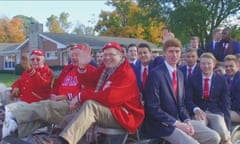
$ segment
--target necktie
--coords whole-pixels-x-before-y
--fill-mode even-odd
[[[224,49],[224,54],[227,54],[228,47],[228,43],[224,43],[223,45]]]
[[[143,70],[142,76],[143,80],[142,78],[142,85],[144,89],[145,87],[147,76],[147,69],[148,68],[144,67],[144,72]]]
[[[175,69],[172,73],[172,83],[175,96],[177,96],[177,76],[176,71]]]
[[[204,81],[204,86],[203,95],[205,100],[208,100],[209,98],[209,81],[208,83],[209,79],[207,78],[205,78]]]
[[[232,78],[230,76],[227,80],[228,84],[229,89],[230,88],[232,83]]]
[[[192,68],[189,68],[188,71],[188,78],[191,76],[192,72]]]

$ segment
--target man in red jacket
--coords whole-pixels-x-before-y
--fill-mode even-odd
[[[13,83],[11,87],[12,87],[12,89],[10,97],[11,99],[18,98],[22,101],[29,103],[36,102],[47,99],[49,98],[49,94],[51,89],[51,84],[53,76],[53,73],[51,69],[45,64],[44,63],[45,59],[44,52],[40,50],[32,50],[30,58],[30,63],[28,58],[26,55],[22,55],[21,58],[21,64],[24,69],[24,71],[20,78]]]
[[[21,128],[23,132],[23,125],[31,125],[39,121],[46,122],[56,122],[69,112],[77,108],[79,108],[74,117],[60,134],[60,137],[55,139],[47,139],[44,143],[48,142],[53,144],[55,143],[59,144],[64,143],[75,144],[79,141],[86,131],[93,123],[104,127],[117,128],[123,128],[130,132],[135,132],[143,120],[144,114],[143,106],[140,100],[138,87],[134,73],[129,63],[123,55],[123,50],[120,45],[114,42],[110,42],[105,45],[103,49],[104,53],[104,59],[103,61],[104,65],[100,66],[96,71],[92,72],[87,69],[86,65],[90,60],[88,56],[90,54],[83,54],[79,58],[81,62],[79,65],[79,70],[80,72],[79,77],[83,83],[88,83],[88,87],[80,91],[70,102],[70,104],[64,100],[53,102],[42,102],[42,106],[36,103],[27,105],[27,109],[15,111],[11,111],[13,117],[17,122],[18,133],[20,137],[23,136],[20,132]],[[30,113],[23,117],[22,118],[22,113]],[[48,115],[41,115],[43,110]]]
[[[65,66],[59,77],[54,81],[54,84],[52,90],[48,93],[47,97],[50,97],[51,100],[45,100],[40,102],[34,103],[30,105],[26,103],[20,102],[13,103],[6,105],[5,109],[6,107],[5,127],[9,121],[13,121],[11,119],[9,120],[9,111],[15,112],[20,114],[21,112],[22,116],[20,117],[28,117],[30,123],[31,120],[34,124],[30,126],[19,123],[18,127],[19,137],[23,137],[29,134],[33,131],[38,128],[46,125],[41,121],[35,122],[35,116],[34,116],[30,114],[35,112],[41,115],[46,116],[50,116],[48,115],[50,112],[51,108],[48,108],[48,103],[57,103],[57,101],[62,101],[67,102],[67,103],[83,89],[85,88],[89,88],[89,90],[92,86],[86,82],[83,84],[81,80],[78,75],[82,72],[81,71],[78,67],[79,63],[79,56],[80,58],[83,51],[87,51],[90,53],[88,46],[83,44],[75,44],[73,45],[69,45],[69,55],[71,59],[71,64]],[[87,63],[86,67],[86,71],[90,72],[96,69],[95,67]],[[7,131],[3,129],[3,137],[9,135],[9,131],[7,129]],[[55,123],[57,123],[63,119],[56,116]],[[64,112],[65,112],[69,109],[64,107],[60,110]],[[54,105],[54,107],[62,108],[60,104],[56,105],[58,106]],[[61,115],[63,117],[68,113]],[[19,116],[14,114],[14,116],[18,117]],[[40,109],[43,108],[44,110]]]

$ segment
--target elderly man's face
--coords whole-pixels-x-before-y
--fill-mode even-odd
[[[32,68],[36,68],[34,69],[39,68],[40,68],[44,66],[44,56],[40,56],[33,54],[32,56],[31,54],[30,61]]]
[[[120,62],[123,56],[123,54],[114,48],[108,48],[104,50],[103,61],[104,65],[105,63],[106,68],[112,68],[118,65]]]

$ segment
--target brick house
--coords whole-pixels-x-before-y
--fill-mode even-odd
[[[93,51],[102,48],[104,44],[110,41],[115,41],[121,44],[128,45],[132,43],[138,44],[143,42],[149,44],[153,48],[157,48],[157,46],[153,44],[146,41],[132,38],[119,38],[115,37],[95,36],[81,36],[81,37],[71,34],[60,34],[43,32],[43,24],[32,24],[30,28],[30,32],[29,37],[24,42],[11,44],[7,43],[0,43],[0,70],[15,70],[15,65],[20,63],[21,54],[28,54],[34,49],[39,49],[45,51],[46,63],[50,66],[61,66],[66,64],[68,59],[67,56],[66,46],[71,43],[88,43],[92,47]]]

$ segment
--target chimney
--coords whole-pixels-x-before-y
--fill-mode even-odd
[[[43,31],[43,24],[35,23],[31,23],[30,27],[29,40],[29,52],[30,52],[34,49],[41,49],[40,44],[39,33],[42,33]]]

